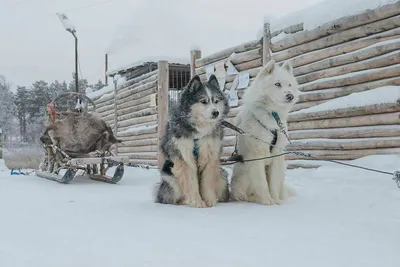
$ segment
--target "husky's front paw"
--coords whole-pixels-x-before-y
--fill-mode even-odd
[[[209,199],[205,199],[205,204],[206,202],[207,207],[212,207],[216,206],[218,200],[216,199],[218,198],[207,198]]]
[[[206,208],[207,206],[207,204],[202,200],[191,200],[186,203],[191,207],[196,208]]]
[[[261,199],[261,201],[259,203],[263,205],[273,205],[277,203],[270,197],[265,198]]]

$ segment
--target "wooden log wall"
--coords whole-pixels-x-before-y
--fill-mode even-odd
[[[195,71],[204,81],[207,68],[220,62],[230,61],[239,72],[249,72],[250,84],[262,66],[263,56],[263,43],[270,46],[271,58],[279,63],[287,60],[291,61],[302,95],[292,111],[302,111],[289,115],[289,137],[295,141],[288,148],[312,153],[318,160],[326,159],[349,160],[375,154],[400,154],[400,99],[396,102],[357,108],[343,108],[332,111],[307,112],[307,108],[314,107],[331,100],[357,93],[392,85],[400,86],[400,1],[355,15],[340,18],[310,30],[303,30],[303,23],[269,34],[272,38],[268,43],[263,39],[249,42],[196,60]],[[224,155],[228,156],[233,150],[235,142],[235,133],[226,129],[224,141]],[[305,165],[296,162],[305,162],[301,156],[287,155],[290,169],[297,166],[309,167],[314,165],[309,163]],[[230,89],[235,76],[226,76],[225,89]],[[233,123],[239,107],[231,109],[228,120]],[[283,38],[273,38],[282,32],[289,33]],[[243,89],[238,92],[239,99],[243,97]],[[392,98],[400,98],[400,93]]]
[[[157,112],[157,106],[152,106],[151,101],[152,95],[157,94],[158,76],[158,70],[153,71],[133,79],[129,80],[117,88],[115,96],[114,90],[93,98],[96,105],[96,110],[105,121],[110,125],[113,130],[116,129],[116,136],[123,141],[118,145],[118,155],[129,156],[131,164],[157,165],[157,157],[158,145],[157,130],[158,132],[157,121],[158,117]],[[116,101],[116,105],[114,107],[114,101]],[[117,115],[115,120],[115,114]]]

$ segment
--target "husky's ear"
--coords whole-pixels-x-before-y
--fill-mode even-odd
[[[211,74],[209,78],[208,83],[209,84],[218,89],[220,88],[220,86],[218,80],[214,74]]]
[[[199,76],[197,75],[195,75],[189,82],[187,86],[187,90],[188,89],[192,91],[194,91],[200,88],[202,84]]]
[[[286,61],[282,66],[282,68],[291,74],[293,74],[293,67],[291,63],[289,62],[291,61]]]
[[[263,74],[270,74],[274,71],[275,67],[276,64],[274,60],[270,60],[263,68]]]

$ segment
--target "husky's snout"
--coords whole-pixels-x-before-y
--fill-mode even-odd
[[[294,99],[294,95],[290,93],[289,92],[286,96],[286,101],[289,102],[290,102]]]
[[[213,119],[216,119],[218,117],[219,113],[219,111],[215,110],[214,111],[213,110],[211,114]]]

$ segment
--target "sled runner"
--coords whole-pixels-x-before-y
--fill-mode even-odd
[[[43,145],[44,151],[44,156],[40,164],[39,169],[35,172],[37,176],[62,183],[69,183],[80,170],[91,179],[114,184],[119,182],[122,178],[124,173],[124,164],[130,162],[128,157],[115,156],[110,149],[112,145],[121,142],[114,135],[110,127],[106,123],[95,111],[95,105],[93,101],[85,95],[78,93],[71,92],[62,94],[57,97],[47,105],[48,119],[44,132],[40,139]],[[90,103],[93,107],[92,112],[87,111]],[[109,170],[114,171],[112,176],[107,174]],[[71,103],[76,103],[75,107],[71,109]],[[67,111],[63,111],[66,107]]]

